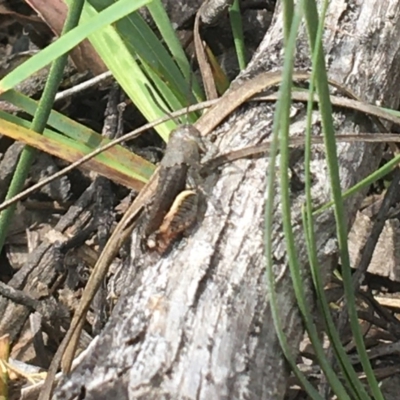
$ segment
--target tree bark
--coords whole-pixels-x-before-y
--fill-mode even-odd
[[[137,245],[132,246],[132,263],[125,276],[126,287],[106,327],[85,358],[59,386],[55,398],[70,399],[83,394],[86,399],[283,399],[289,372],[275,333],[268,298],[269,291],[265,276],[264,240],[263,236],[266,177],[268,156],[255,160],[241,160],[224,167],[220,174],[208,178],[206,184],[208,203],[206,214],[191,236],[176,244],[169,254],[156,261],[152,255],[137,256]],[[367,0],[350,4],[343,0],[331,2],[327,15],[324,48],[330,77],[342,83],[367,101],[380,103],[393,108],[398,106],[400,91],[391,89],[399,86],[400,29],[397,0]],[[286,265],[287,261],[281,218],[280,197],[279,192],[274,201],[274,270],[277,276],[283,274],[276,287],[281,318],[293,355],[297,354],[303,330]],[[223,152],[262,142],[271,134],[274,105],[252,104],[243,107],[217,130],[218,148]],[[350,187],[376,168],[381,158],[381,146],[374,144],[338,144],[342,189]],[[272,24],[244,75],[256,75],[260,70],[281,70],[283,53],[282,7],[278,4]],[[337,257],[337,245],[333,213],[327,212],[314,219],[321,272],[328,280]],[[312,159],[313,195],[316,205],[330,201],[330,193],[325,155],[322,146],[315,146]],[[303,184],[293,185],[291,190],[293,227],[299,260],[307,278],[308,266],[300,213],[304,198]],[[353,112],[335,109],[334,117],[337,133],[370,132],[376,130],[367,117]],[[310,66],[308,39],[303,25],[298,40],[295,67],[302,70]],[[292,133],[304,130],[305,105],[296,103],[292,107]],[[293,180],[303,179],[303,149],[293,149],[291,156]],[[363,196],[359,193],[346,201],[348,224],[352,222]],[[312,308],[311,287],[306,277],[306,288]],[[320,132],[317,112],[314,133]]]

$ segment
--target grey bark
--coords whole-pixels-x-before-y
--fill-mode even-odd
[[[286,390],[288,370],[273,328],[265,272],[263,231],[266,176],[268,161],[266,157],[256,160],[242,160],[224,167],[219,176],[210,177],[208,184],[208,208],[205,216],[193,234],[176,245],[169,255],[159,260],[152,260],[152,256],[138,257],[136,243],[132,248],[133,261],[125,276],[126,287],[107,326],[85,358],[57,389],[56,399],[71,399],[80,394],[86,399],[282,399]],[[346,1],[330,2],[324,38],[324,47],[330,77],[341,82],[371,103],[377,101],[389,107],[398,107],[400,92],[394,89],[399,85],[399,35],[398,0],[365,0],[351,5]],[[259,142],[270,136],[274,107],[264,104],[244,106],[218,129],[219,149],[223,152]],[[346,189],[377,168],[381,154],[381,146],[360,143],[338,145],[342,188]],[[283,51],[281,6],[278,6],[271,26],[246,72],[254,76],[260,70],[281,70]],[[293,354],[297,354],[303,330],[287,270],[277,287],[280,314]],[[333,214],[328,212],[316,218],[315,225],[321,272],[328,280],[337,256],[337,246]],[[329,201],[330,195],[325,157],[322,147],[315,146],[313,156],[313,195],[316,205]],[[299,260],[307,278],[308,273],[306,250],[301,225],[300,208],[304,201],[303,188],[292,184],[293,225]],[[286,257],[281,218],[279,193],[274,201],[274,268],[277,276],[285,270]],[[372,132],[375,128],[366,117],[347,111],[335,110],[334,115],[337,132]],[[297,44],[296,69],[310,66],[307,36],[303,27]],[[294,103],[292,111],[293,133],[304,129],[305,106]],[[301,180],[303,172],[303,150],[294,148],[291,159],[294,175]],[[347,218],[350,225],[362,198],[362,193],[346,201]],[[306,285],[312,307],[311,289],[306,278]],[[318,120],[313,130],[319,134]]]

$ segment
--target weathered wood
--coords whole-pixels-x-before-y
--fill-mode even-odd
[[[83,393],[85,399],[165,399],[283,399],[289,374],[274,331],[268,300],[268,289],[265,278],[264,244],[263,237],[266,170],[268,166],[268,158],[255,160],[243,160],[224,167],[219,177],[210,177],[208,210],[197,230],[175,247],[169,255],[153,263],[151,257],[135,258],[136,244],[132,247],[133,261],[125,276],[126,288],[107,326],[85,359],[59,386],[55,398],[70,399]],[[343,83],[369,102],[377,101],[390,107],[397,107],[400,94],[396,88],[400,82],[399,69],[400,24],[396,14],[398,2],[394,0],[365,0],[356,4],[343,1],[330,2],[324,44],[330,77]],[[273,105],[252,105],[243,108],[218,130],[219,148],[223,152],[259,142],[271,134]],[[338,145],[342,187],[347,188],[375,169],[381,157],[381,146],[357,143]],[[282,68],[282,6],[278,6],[272,25],[247,70],[249,74]],[[302,334],[302,326],[289,278],[286,274],[277,286],[280,313],[291,348],[296,355]],[[337,255],[333,213],[326,213],[316,218],[315,225],[321,272],[327,280]],[[313,196],[317,205],[328,201],[330,196],[325,157],[322,147],[316,146],[313,155]],[[302,232],[300,210],[304,200],[303,185],[292,185],[293,224],[299,259],[307,276],[307,255]],[[334,117],[338,132],[371,131],[375,129],[367,118],[347,111],[335,110]],[[279,193],[275,200],[274,253],[276,275],[284,271],[286,263],[281,218]],[[310,65],[306,33],[303,29],[298,42],[295,68],[302,69]],[[293,133],[304,129],[305,105],[295,104],[292,111]],[[292,152],[292,169],[296,179],[303,180],[303,151],[295,148]],[[362,198],[360,194],[345,202],[349,224],[353,219]],[[313,299],[307,285],[311,308]],[[316,123],[315,134],[320,131]]]

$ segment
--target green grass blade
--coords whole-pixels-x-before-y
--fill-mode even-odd
[[[22,120],[15,116],[9,115],[0,111],[0,121],[3,135],[60,158],[72,163],[80,159],[84,156],[92,152],[97,147],[107,144],[111,140],[100,137],[99,145],[93,148],[88,146],[82,142],[78,142],[49,129],[43,130],[43,136],[36,132],[30,129],[30,122]],[[93,161],[82,166],[87,168],[90,167],[92,171],[96,172],[116,182],[137,190],[141,188],[143,182],[147,182],[156,168],[149,162],[121,147],[121,151],[117,152],[102,153],[94,157]]]
[[[280,96],[276,106],[273,124],[267,182],[267,201],[265,207],[265,234],[266,242],[265,251],[267,266],[266,270],[270,296],[271,310],[275,328],[282,350],[294,373],[304,387],[312,398],[321,400],[322,398],[298,368],[296,362],[293,358],[284,332],[281,324],[275,289],[275,280],[273,270],[272,241],[273,207],[275,192],[275,166],[278,147],[278,143],[279,133],[282,128],[282,123],[286,123],[284,116],[286,108],[290,107],[290,95],[291,79],[293,67],[293,60],[297,33],[301,20],[301,0],[296,8],[297,12],[293,25],[285,28],[291,28],[290,32],[285,33],[287,40],[285,48],[285,55],[282,84],[280,90]],[[293,2],[287,1],[284,3],[292,3],[287,5],[288,9],[293,9]]]
[[[350,399],[345,389],[332,369],[327,360],[314,323],[306,297],[304,289],[304,284],[301,275],[301,268],[298,257],[293,229],[293,223],[291,215],[289,163],[290,154],[289,147],[290,112],[291,102],[291,78],[292,72],[288,67],[293,65],[293,57],[290,62],[285,58],[285,63],[284,70],[289,69],[287,80],[283,80],[280,91],[282,102],[280,118],[280,152],[281,156],[280,173],[280,178],[282,207],[283,223],[289,266],[296,298],[314,348],[320,365],[333,389],[338,398],[345,399]],[[302,15],[297,7],[304,7],[300,2],[296,8],[293,20],[293,30],[300,22],[299,16]],[[296,35],[293,31],[291,35],[288,39],[287,48],[295,41]]]
[[[154,166],[150,163],[120,145],[118,145],[104,152],[104,165],[106,169],[102,168],[102,171],[93,171],[101,173],[106,171],[114,167],[119,171],[135,179],[146,182],[154,171]],[[53,110],[50,114],[48,121],[48,125],[52,127],[77,142],[77,149],[82,148],[82,156],[108,143],[110,140],[104,137],[87,127],[72,120],[58,112]],[[37,109],[38,103],[24,95],[13,90],[11,90],[3,94],[3,99],[9,101],[29,114],[34,115]],[[30,122],[6,113],[0,111],[0,118],[14,123],[26,128],[30,128]],[[44,130],[44,136],[48,131],[50,135],[52,130]],[[106,174],[106,176],[112,179],[112,175]],[[68,160],[68,158],[60,156],[62,158]]]
[[[154,89],[151,96],[148,88],[152,88],[153,84],[145,74],[139,64],[132,55],[125,42],[121,37],[114,26],[109,25],[99,31],[94,35],[89,36],[89,40],[101,57],[103,61],[112,72],[114,76],[123,89],[132,100],[147,120],[154,120],[164,115],[164,111],[157,104],[166,109],[168,108],[164,101],[160,96]],[[156,128],[157,132],[161,135],[164,140],[167,140],[169,133],[176,125],[175,121],[167,121]],[[88,4],[86,4],[83,11],[83,20],[92,20],[98,14],[95,8]],[[118,49],[118,57],[116,57],[112,49]],[[99,14],[106,12],[113,6],[111,6]],[[157,103],[156,105],[152,96],[156,98]]]
[[[328,81],[323,53],[321,48],[317,61],[314,67],[316,73],[318,93],[320,101],[320,109],[322,121],[327,161],[329,171],[332,194],[334,201],[334,210],[337,227],[337,232],[343,270],[346,301],[348,308],[351,325],[360,359],[372,390],[375,399],[383,399],[382,394],[380,391],[370,363],[367,356],[362,334],[358,321],[357,311],[355,304],[355,296],[352,288],[349,256],[347,238],[347,227],[345,214],[340,185],[340,180],[334,133],[332,113],[332,107],[330,102]],[[315,40],[317,32],[314,21],[318,20],[317,8],[314,0],[307,0],[304,9],[311,46],[313,53],[316,51],[316,46],[321,47],[321,43],[317,43]]]
[[[353,195],[361,190],[366,189],[376,182],[392,172],[394,167],[400,164],[400,155],[397,155],[392,159],[379,168],[368,176],[353,186],[349,189],[342,193],[342,199],[345,199]],[[318,215],[334,205],[333,200],[313,211],[313,215]]]
[[[92,43],[115,77],[138,108],[148,120],[152,120],[162,115],[165,110],[173,110],[184,107],[189,102],[193,102],[194,98],[189,87],[189,83],[178,66],[177,61],[183,63],[183,52],[182,48],[178,60],[172,58],[170,53],[164,48],[155,34],[138,13],[132,13],[116,23],[114,27],[114,32],[110,29],[105,30],[104,35],[108,35],[110,39],[101,39],[102,31],[96,35],[97,43],[91,38]],[[157,20],[156,24],[165,36],[169,32],[174,35],[164,37],[164,41],[178,53],[176,49],[178,43],[175,34],[166,18],[166,13],[162,14],[156,4],[150,4],[150,9]],[[85,7],[83,19],[90,17],[94,13],[108,5],[109,0],[92,0],[92,4],[96,7]],[[156,128],[162,137],[166,140],[170,131],[177,125],[173,121]],[[119,59],[115,60],[110,54],[113,48],[119,48]],[[196,97],[201,99],[201,91],[197,90]],[[192,115],[189,121],[193,123],[197,117]]]
[[[60,58],[56,59],[51,66],[48,78],[40,101],[32,122],[31,129],[36,132],[42,133],[45,128],[58,88],[60,82],[61,82],[68,55],[64,54]],[[22,152],[12,179],[6,196],[6,200],[10,199],[20,192],[28,175],[30,167],[35,156],[36,152],[34,148],[27,146]],[[63,33],[67,32],[78,24],[82,9],[84,0],[76,0],[69,10],[63,29]],[[14,215],[16,204],[14,204],[0,213],[0,251],[2,249],[13,214]]]
[[[240,0],[234,0],[233,4],[229,9],[230,18],[233,37],[240,70],[242,70],[246,67],[247,63],[247,58],[246,54],[242,23],[240,5]]]
[[[347,387],[351,392],[352,398],[357,398],[361,393],[367,399],[368,397],[355,372],[342,345],[330,312],[324,289],[324,285],[321,276],[317,255],[316,240],[313,226],[311,184],[312,132],[313,98],[316,71],[314,68],[310,81],[309,98],[307,106],[306,140],[305,155],[305,176],[306,210],[303,210],[303,224],[306,234],[306,241],[308,250],[310,266],[312,276],[317,295],[317,301],[322,312],[329,337],[332,343],[337,356],[342,361],[339,363],[343,376],[347,376]],[[322,38],[325,14],[329,1],[325,1],[321,17],[319,21],[310,21],[314,24],[318,24],[318,29],[316,39],[316,43],[322,43]],[[338,383],[335,383],[336,375],[330,365],[324,371],[332,388],[336,388]],[[320,46],[316,46],[313,56],[313,65],[316,64],[319,56]],[[327,363],[328,361],[324,353],[317,357],[321,366]],[[320,343],[315,343],[312,337],[312,345],[320,347]],[[337,392],[338,398],[343,398]],[[320,353],[316,351],[317,355]]]
[[[42,68],[70,50],[91,34],[121,18],[128,13],[132,12],[145,5],[152,0],[137,0],[134,2],[131,0],[120,0],[101,13],[95,16],[90,20],[80,25],[66,34],[19,66],[0,81],[0,93],[4,92],[14,87]]]
[[[183,94],[186,90],[187,93],[193,92],[198,102],[204,99],[204,94],[194,74],[192,73],[190,64],[175,31],[172,26],[167,14],[161,1],[159,0],[154,0],[146,6],[147,7],[156,25],[172,56],[182,73],[185,84],[181,91]],[[192,85],[192,88],[188,87],[189,81]],[[176,83],[180,86],[182,83]]]

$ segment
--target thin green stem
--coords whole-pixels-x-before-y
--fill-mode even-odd
[[[247,60],[245,47],[244,40],[243,30],[241,17],[240,2],[239,0],[235,0],[229,10],[231,25],[234,41],[239,67],[242,71],[246,66]]]
[[[30,128],[38,133],[42,133],[45,127],[53,105],[55,96],[63,76],[63,71],[67,62],[68,54],[64,54],[52,63],[47,81],[37,110],[35,114]],[[29,172],[30,167],[36,154],[36,149],[26,146],[23,151],[20,158],[6,197],[7,200],[19,193],[23,187]],[[62,35],[74,28],[79,22],[80,16],[83,8],[84,0],[75,0],[71,5],[63,28]],[[0,214],[0,252],[3,246],[11,220],[14,214],[16,205],[12,205]]]
[[[320,110],[324,136],[324,141],[329,172],[332,195],[334,202],[334,211],[337,228],[337,233],[343,272],[345,296],[349,314],[351,327],[360,359],[362,365],[375,400],[384,400],[378,385],[368,358],[358,318],[355,302],[355,296],[352,284],[347,238],[347,230],[346,215],[341,190],[340,182],[338,157],[336,151],[335,134],[333,125],[332,108],[330,101],[328,82],[326,68],[322,48],[322,44],[316,41],[317,31],[317,26],[310,22],[316,20],[318,16],[317,8],[314,0],[306,0],[304,9],[312,52],[315,54],[317,46],[321,47],[318,51],[318,56],[313,66],[316,73],[317,88],[320,101]]]
[[[296,38],[302,16],[303,0],[299,1],[296,7],[296,12],[293,14],[293,1],[287,0],[284,4],[284,15],[288,11],[292,18],[290,26],[285,26],[289,31],[285,33],[285,57],[283,69],[283,76],[282,83],[280,87],[280,95],[276,107],[274,118],[267,181],[267,201],[265,207],[265,253],[267,266],[266,270],[269,289],[269,300],[271,304],[271,312],[277,336],[283,353],[296,377],[312,399],[316,399],[321,400],[322,398],[299,369],[293,356],[285,334],[283,330],[279,308],[277,295],[275,289],[275,279],[273,269],[273,255],[272,242],[273,230],[272,232],[275,190],[276,163],[277,155],[279,134],[284,135],[283,131],[288,131],[289,116],[288,118],[291,101],[290,93],[291,89],[294,57]],[[284,169],[283,175],[288,172]]]

